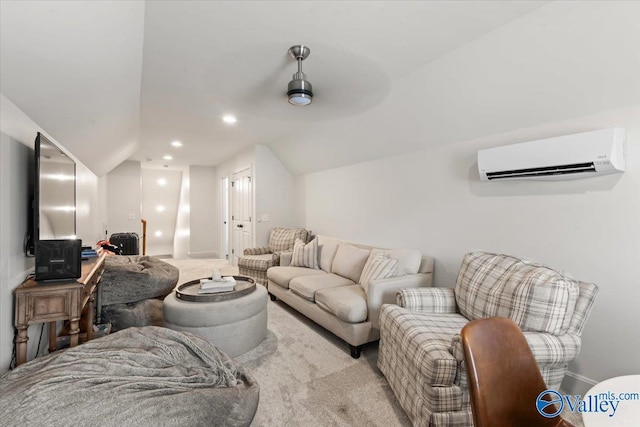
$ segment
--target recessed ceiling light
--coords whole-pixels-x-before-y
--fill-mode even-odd
[[[181,147],[183,146],[182,142],[176,140],[176,141],[171,142],[171,145],[174,147]]]
[[[167,182],[165,178],[159,178],[157,181],[157,185],[161,186],[165,186]]]
[[[158,212],[162,212],[165,211],[165,206],[161,205],[159,205],[156,207],[156,211]]]
[[[156,237],[161,237],[162,235],[162,231],[158,230],[159,231],[155,231],[155,233],[154,233]]]
[[[171,160],[174,158],[170,155],[164,155],[163,158],[165,160]]]
[[[225,123],[232,124],[237,122],[237,118],[231,115],[225,115],[224,117],[223,115],[223,120]]]

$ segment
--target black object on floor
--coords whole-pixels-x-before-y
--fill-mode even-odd
[[[110,236],[109,241],[112,245],[119,247],[122,251],[122,255],[139,255],[139,237],[137,233],[129,232],[122,233],[115,233]]]

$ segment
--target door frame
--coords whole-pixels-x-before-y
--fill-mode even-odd
[[[229,260],[230,248],[230,243],[229,239],[230,235],[230,186],[229,184],[231,180],[229,176],[225,176],[220,179],[221,197],[221,257],[224,259]]]

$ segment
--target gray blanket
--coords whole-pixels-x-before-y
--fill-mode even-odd
[[[179,273],[178,269],[156,257],[146,256],[110,256],[105,259],[105,269],[98,288],[100,301],[102,306],[120,303],[131,303],[151,298],[164,297],[170,293],[177,284]]]
[[[254,378],[211,344],[195,335],[152,326],[140,328],[130,328],[76,347],[59,351],[24,364],[0,378],[0,424],[10,426],[178,426],[248,426],[255,415],[259,397],[259,387]]]

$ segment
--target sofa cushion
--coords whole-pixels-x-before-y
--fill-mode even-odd
[[[294,277],[289,283],[289,287],[291,291],[304,298],[310,301],[315,301],[315,295],[316,291],[323,289],[336,287],[354,285],[354,282],[341,276],[335,274],[327,273],[328,274]]]
[[[358,282],[365,264],[370,254],[370,250],[360,248],[347,244],[341,244],[338,248],[332,264],[332,272],[352,280],[356,283]]]
[[[339,245],[338,241],[333,239],[327,238],[323,236],[318,236],[318,257],[319,267],[326,272],[331,273],[331,267]]]
[[[316,237],[312,241],[306,244],[300,239],[296,239],[293,250],[290,266],[295,267],[305,267],[314,269],[318,269],[318,241]]]
[[[461,314],[472,320],[479,318],[500,316],[510,318],[519,325],[523,331],[544,332],[559,336],[567,332],[575,307],[579,291],[578,283],[547,267],[510,256],[479,252],[471,252],[464,257],[457,279],[455,295]]]
[[[315,297],[317,305],[323,309],[333,314],[341,320],[350,323],[360,323],[367,320],[367,307],[366,296],[361,286],[355,285],[343,286],[329,288],[316,291]]]
[[[364,267],[360,279],[359,283],[368,295],[369,291],[369,285],[372,280],[383,278],[393,277],[395,274],[398,261],[397,259],[387,257],[382,254],[380,254],[375,257],[370,257]]]
[[[376,248],[371,251],[370,259],[379,255],[382,254],[390,258],[398,259],[398,264],[396,269],[395,276],[401,276],[418,273],[422,260],[422,254],[419,250],[413,249],[396,249],[392,250],[378,249]]]
[[[277,267],[272,267],[267,270],[267,278],[275,284],[285,289],[289,289],[289,284],[292,279],[299,276],[320,275],[327,274],[321,270],[305,268],[306,267],[275,266]]]
[[[238,259],[238,266],[243,267],[247,269],[265,271],[274,265],[274,254],[264,254],[262,255],[245,255]]]
[[[297,238],[299,238],[305,242],[308,240],[308,232],[306,229],[288,228],[275,228],[271,230],[269,240],[269,245],[268,245],[272,252],[276,253],[277,252],[288,251],[292,249]]]

